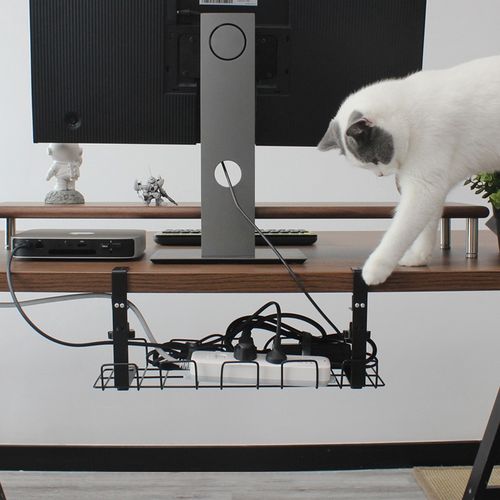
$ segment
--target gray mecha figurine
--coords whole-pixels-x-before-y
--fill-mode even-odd
[[[56,178],[56,184],[53,190],[48,193],[45,199],[45,204],[83,204],[85,200],[82,194],[75,189],[75,183],[78,179],[80,175],[80,167],[82,163],[82,150],[78,144],[71,144],[55,143],[49,145],[48,154],[54,159],[46,177],[47,181],[53,178]]]
[[[156,178],[154,176],[150,176],[148,180],[144,183],[142,183],[136,180],[134,184],[134,189],[138,194],[139,197],[149,206],[154,199],[156,206],[161,206],[164,202],[163,198],[165,198],[176,206],[177,204],[167,193],[163,188],[164,183],[164,179],[160,176]]]

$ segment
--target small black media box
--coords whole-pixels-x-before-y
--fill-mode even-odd
[[[24,246],[16,251],[15,258],[24,259],[108,259],[112,260],[121,259],[132,259],[139,258],[144,254],[146,239],[144,230],[90,230],[80,229],[76,230],[50,229],[36,229],[17,233],[12,240],[12,248]]]

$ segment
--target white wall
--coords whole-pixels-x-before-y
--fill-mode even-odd
[[[262,391],[101,392],[90,389],[101,363],[111,360],[107,349],[72,350],[53,345],[37,337],[12,310],[1,311],[0,352],[0,443],[25,444],[53,443],[170,444],[320,443],[479,439],[498,386],[498,307],[500,293],[375,294],[370,301],[370,327],[379,346],[381,370],[387,384],[385,389],[356,391],[328,389],[312,390]],[[2,152],[0,199],[4,201],[42,200],[49,187],[43,179],[49,164],[45,145],[32,145],[31,132],[28,20],[28,1],[0,0],[0,148]],[[397,199],[392,179],[377,179],[351,167],[333,154],[323,155],[312,149],[259,148],[257,154],[257,196],[260,201],[388,201]],[[146,176],[148,167],[166,177],[172,194],[179,200],[199,200],[198,149],[194,147],[152,146],[87,146],[79,187],[89,201],[134,201],[135,193],[130,189],[134,178]],[[500,3],[496,0],[429,0],[425,62],[427,68],[443,67],[472,58],[500,52]],[[158,337],[167,340],[171,335],[196,336],[222,331],[232,318],[252,311],[272,296],[263,295],[134,295]],[[109,304],[96,301],[34,308],[29,313],[47,330],[67,340],[103,339],[110,326]],[[318,299],[342,326],[348,323],[349,295],[322,295]],[[387,227],[385,222],[312,221],[294,224],[316,229],[371,228]],[[284,309],[312,314],[311,308],[301,296],[280,295]],[[478,199],[461,186],[450,195],[450,200],[477,203]],[[160,229],[167,225],[160,222],[130,221],[123,226]],[[21,223],[21,228],[50,223],[30,221]],[[100,227],[112,224],[101,220]]]

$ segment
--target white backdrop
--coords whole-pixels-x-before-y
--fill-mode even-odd
[[[101,392],[90,389],[101,363],[111,360],[108,348],[73,350],[53,345],[36,336],[12,310],[1,310],[0,351],[0,444],[257,444],[467,440],[480,438],[498,386],[498,348],[498,307],[500,293],[374,294],[370,300],[369,323],[379,347],[381,370],[388,387],[378,390],[332,390],[155,392]],[[0,0],[0,147],[2,153],[0,195],[2,201],[41,201],[50,187],[43,179],[50,162],[44,144],[32,144],[29,60],[28,1]],[[259,201],[389,201],[398,199],[393,179],[380,179],[350,167],[334,154],[323,155],[309,148],[257,148],[257,197]],[[199,149],[191,146],[86,146],[80,189],[89,201],[134,201],[133,179],[147,176],[148,168],[166,177],[171,194],[180,201],[199,200]],[[425,55],[425,68],[437,68],[500,52],[500,3],[496,0],[429,0]],[[267,295],[188,295],[134,296],[159,338],[199,336],[222,331],[233,318],[252,311],[272,297]],[[29,312],[48,332],[72,340],[104,339],[111,323],[109,304],[99,300],[34,308]],[[349,323],[349,295],[322,295],[317,298],[342,327]],[[387,222],[351,221],[296,221],[294,225],[315,229],[384,228]],[[301,296],[283,295],[278,297],[284,308],[312,315],[311,308]],[[448,198],[453,201],[480,202],[465,187],[458,187]],[[121,226],[161,229],[167,225],[157,221],[126,221]],[[51,225],[47,222],[30,221],[19,224],[21,228]],[[117,223],[101,221],[92,225],[109,228]],[[90,222],[77,221],[81,228]],[[452,251],[463,253],[461,245]]]

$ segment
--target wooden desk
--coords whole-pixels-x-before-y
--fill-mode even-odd
[[[295,284],[281,265],[207,264],[182,265],[178,264],[157,265],[149,262],[149,255],[159,248],[148,234],[147,255],[138,261],[73,262],[69,261],[16,261],[13,266],[16,288],[20,291],[45,292],[109,292],[111,288],[111,272],[114,267],[125,266],[129,269],[129,291],[149,293],[180,293],[184,292],[235,293],[261,292],[266,293],[299,292]],[[436,249],[430,266],[417,268],[397,268],[387,282],[369,290],[375,292],[500,290],[500,255],[495,235],[488,231],[480,231],[481,254],[477,260],[465,259],[463,251],[464,231],[452,232],[452,250]],[[340,232],[320,232],[317,245],[301,248],[308,258],[305,264],[293,266],[310,292],[353,292],[352,268],[360,267],[382,237],[382,232]],[[0,250],[0,290],[7,290],[5,271],[7,251]]]

